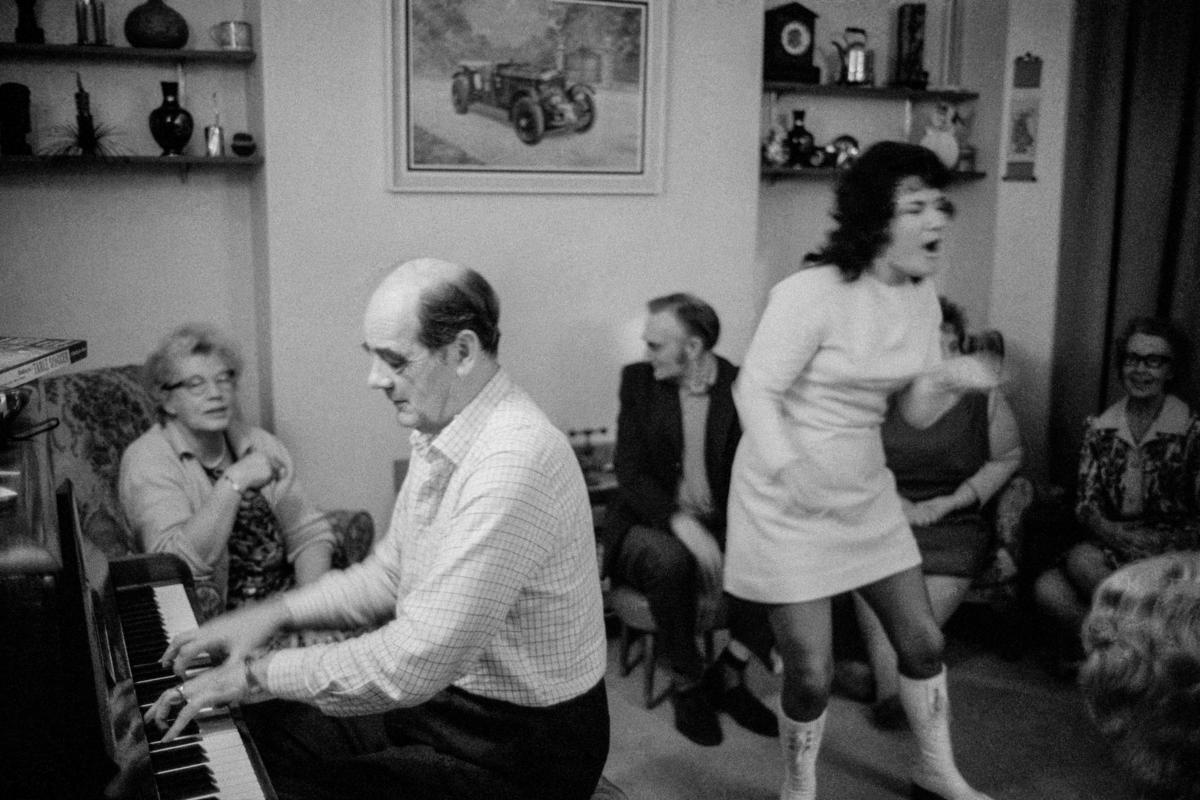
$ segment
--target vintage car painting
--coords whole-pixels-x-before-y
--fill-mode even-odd
[[[452,79],[451,97],[455,111],[460,114],[466,114],[474,102],[505,110],[517,136],[526,145],[534,145],[541,141],[547,130],[563,128],[581,134],[592,128],[596,118],[595,91],[585,83],[575,83],[568,88],[562,71],[551,68],[542,68],[522,62],[461,61]]]

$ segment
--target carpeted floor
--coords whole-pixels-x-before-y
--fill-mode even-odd
[[[951,635],[948,643],[954,740],[960,768],[971,782],[996,800],[1132,800],[1134,794],[1112,764],[1105,747],[1087,720],[1077,688],[1047,676],[1033,655],[1009,662],[967,637]],[[617,639],[610,640],[608,687],[612,720],[612,744],[605,774],[633,800],[691,800],[704,799],[772,800],[778,796],[782,768],[778,742],[744,731],[723,715],[724,744],[711,748],[696,746],[674,731],[669,701],[650,711],[642,706],[640,668],[623,678],[617,663]],[[869,723],[866,705],[836,697],[832,703],[818,769],[821,797],[842,800],[882,800],[908,797],[907,762],[908,734],[880,732]],[[771,702],[778,693],[778,678],[758,669],[749,676],[756,691]]]

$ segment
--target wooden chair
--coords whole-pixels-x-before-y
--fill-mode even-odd
[[[655,694],[655,673],[657,656],[655,639],[657,626],[650,611],[648,597],[627,585],[615,585],[608,597],[610,607],[620,621],[620,663],[622,676],[628,676],[639,664],[643,664],[643,695],[645,707],[650,709],[654,708],[670,695],[670,687]],[[727,614],[726,603],[722,599],[712,627],[700,633],[704,641],[706,661],[711,662],[714,656],[714,635],[716,631],[727,627]],[[631,655],[636,646],[637,652]]]

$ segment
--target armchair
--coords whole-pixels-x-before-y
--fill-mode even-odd
[[[111,559],[139,553],[138,545],[118,503],[117,485],[121,455],[128,445],[155,422],[155,402],[142,381],[142,366],[128,364],[44,378],[27,414],[34,420],[57,418],[60,424],[48,433],[51,471],[55,484],[69,478],[74,486],[79,507],[81,532]],[[333,556],[334,567],[343,567],[364,558],[374,541],[374,522],[367,511],[335,510],[326,512],[338,541]],[[196,586],[201,602],[205,603],[205,587]]]
[[[1035,491],[1033,481],[1018,473],[1009,480],[984,511],[993,524],[992,555],[987,568],[974,580],[965,602],[983,603],[1007,609],[1017,602],[1021,567],[1026,563],[1026,511],[1034,503]]]

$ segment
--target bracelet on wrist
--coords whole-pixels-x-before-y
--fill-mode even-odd
[[[244,488],[231,478],[227,472],[221,475],[221,481],[226,482],[239,496],[245,492]]]

